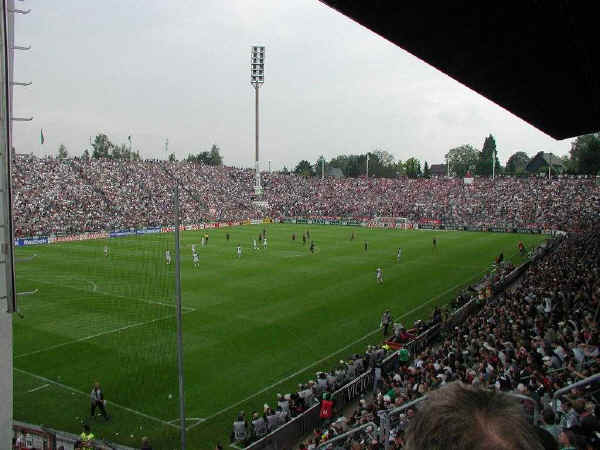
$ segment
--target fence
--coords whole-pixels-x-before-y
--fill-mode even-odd
[[[74,434],[17,421],[13,421],[13,429],[15,441],[14,450],[28,449],[45,450],[55,450],[62,447],[66,450],[74,450],[76,444],[79,440],[79,436]],[[93,440],[93,450],[135,450],[130,447],[122,446],[107,441]]]
[[[552,407],[556,414],[558,411],[558,401],[561,396],[567,393],[573,389],[577,389],[584,388],[595,383],[600,382],[600,373],[599,373],[579,381],[571,384],[556,391],[553,396],[552,403]]]
[[[320,411],[320,404],[316,404],[302,414],[292,419],[288,422],[245,448],[247,450],[260,450],[264,449],[275,450],[280,450],[292,448],[296,445],[299,438],[313,430],[320,424],[321,420],[319,415]]]
[[[255,450],[270,449],[275,450],[292,448],[296,445],[299,438],[313,430],[321,424],[320,414],[320,404],[316,404],[306,411],[252,444],[246,447],[246,450]],[[374,378],[373,372],[370,370],[355,379],[334,392],[332,397],[336,411],[341,411],[345,406],[373,388]]]
[[[374,433],[377,429],[377,425],[373,422],[369,422],[354,428],[332,439],[328,440],[324,443],[318,446],[317,449],[326,449],[336,442],[342,441],[364,430],[368,430],[371,426]],[[340,443],[343,445],[343,442]]]

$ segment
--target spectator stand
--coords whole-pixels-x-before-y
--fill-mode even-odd
[[[300,438],[321,425],[322,421],[319,416],[320,408],[320,404],[316,403],[303,413],[287,422],[283,425],[245,448],[247,450],[255,450],[270,449],[275,450],[291,448],[295,446]],[[331,397],[334,402],[334,408],[336,412],[340,411],[347,405],[360,397],[365,393],[373,389],[374,381],[374,374],[373,370],[369,370],[334,392]],[[234,448],[241,448],[234,444],[230,445]]]

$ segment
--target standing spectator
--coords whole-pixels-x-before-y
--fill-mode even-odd
[[[383,335],[385,338],[388,334],[388,331],[389,327],[392,322],[392,316],[390,310],[388,309],[383,313],[381,321],[381,326],[383,329]]]
[[[106,411],[105,404],[106,406],[106,401],[104,398],[99,382],[95,382],[90,395],[91,405],[91,415],[92,419],[95,416],[96,408],[98,408],[105,420],[109,420],[109,417]]]

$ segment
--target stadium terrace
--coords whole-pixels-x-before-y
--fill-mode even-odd
[[[263,176],[264,197],[260,205],[253,205],[253,170],[219,167],[183,162],[145,161],[118,161],[107,159],[59,159],[17,155],[14,166],[14,187],[15,237],[57,234],[70,234],[168,225],[173,223],[172,191],[174,177],[182,183],[182,221],[183,225],[214,221],[239,221],[253,218],[314,217],[371,218],[381,216],[401,217],[412,223],[436,223],[465,226],[547,229],[569,231],[581,230],[598,211],[600,203],[600,187],[593,178],[557,178],[550,180],[542,178],[476,178],[473,185],[464,185],[462,179],[433,178],[429,179],[335,178],[320,179],[266,172]]]

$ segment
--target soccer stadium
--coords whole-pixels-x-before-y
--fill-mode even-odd
[[[494,135],[487,133],[481,150],[468,144],[420,157],[378,149],[341,151],[314,158],[311,152],[286,151],[284,141],[270,147],[263,142],[276,139],[259,113],[262,104],[279,99],[268,94],[270,45],[245,45],[244,74],[250,108],[239,113],[249,121],[248,158],[214,147],[208,152],[169,153],[178,144],[167,140],[153,153],[134,146],[138,135],[126,135],[128,144],[116,145],[101,131],[76,155],[61,144],[57,154],[44,153],[51,134],[22,110],[36,103],[16,93],[32,84],[15,78],[15,60],[31,47],[22,45],[19,24],[46,7],[31,1],[2,0],[1,190],[3,270],[0,321],[0,450],[219,449],[589,449],[600,448],[600,104],[591,12],[578,5],[526,2],[519,8],[461,2],[431,10],[427,5],[400,6],[385,2],[293,1],[304,27],[343,23],[344,30],[360,30],[360,39],[399,48],[460,83],[528,129],[568,147],[564,156],[532,149],[532,157],[520,150],[500,161]],[[222,12],[223,34],[235,29],[232,13],[242,22],[269,23],[265,18],[218,4],[206,8]],[[169,24],[162,2],[148,2],[148,9],[123,27],[136,35],[159,9]],[[75,116],[102,117],[101,106],[72,103]],[[57,126],[63,113],[54,112],[38,119]],[[554,59],[561,59],[561,68],[547,72]],[[281,158],[281,168],[271,170],[271,159]],[[114,74],[102,73],[97,77],[115,82]],[[33,133],[40,147],[26,144]],[[351,125],[335,135],[353,134]],[[136,95],[153,97],[141,87]],[[295,21],[284,7],[283,18]],[[425,20],[432,33],[422,33]]]

